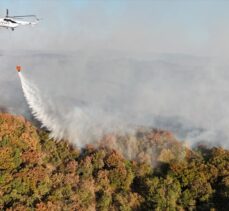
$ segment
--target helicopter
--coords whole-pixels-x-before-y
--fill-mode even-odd
[[[36,15],[29,15],[13,16],[9,16],[9,11],[10,10],[6,9],[6,16],[4,18],[0,18],[0,27],[5,27],[3,28],[11,29],[13,32],[15,28],[19,26],[28,25],[32,25],[32,26],[37,24],[39,21],[39,20]],[[36,20],[31,22],[28,21],[22,20],[27,18],[33,18]]]

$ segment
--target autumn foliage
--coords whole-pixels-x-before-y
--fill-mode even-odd
[[[49,137],[47,132],[36,128],[22,117],[17,117],[7,114],[0,114],[0,210],[48,210],[52,211],[65,210],[115,210],[127,211],[133,210],[229,210],[229,151],[221,148],[209,148],[200,146],[191,151],[175,139],[171,133],[153,129],[139,129],[135,134],[123,136],[108,135],[101,140],[100,149],[89,145],[80,151],[70,145],[65,141],[56,142]],[[120,147],[120,151],[112,149],[108,143],[118,146],[123,146],[134,140],[138,140],[138,145],[133,145],[136,156],[132,160],[123,155]]]

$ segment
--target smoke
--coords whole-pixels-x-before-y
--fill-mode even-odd
[[[158,55],[154,54],[143,59],[139,56],[125,57],[115,52],[109,51],[89,55],[81,52],[69,55],[61,56],[62,60],[57,67],[59,56],[50,54],[32,56],[33,61],[30,65],[32,70],[23,70],[28,76],[21,75],[23,89],[28,103],[37,119],[52,132],[52,136],[58,139],[67,138],[80,147],[97,139],[108,133],[124,133],[140,126],[158,128],[172,131],[181,140],[189,141],[190,145],[204,141],[210,144],[228,146],[228,138],[227,115],[229,111],[227,107],[227,76],[226,67],[217,65],[215,61],[204,58],[179,55]],[[33,63],[39,63],[41,57],[43,63],[37,68]],[[30,82],[32,80],[36,82],[36,86]],[[41,71],[46,67],[49,71]],[[60,66],[63,62],[67,67]],[[27,77],[33,77],[29,81]],[[74,62],[77,62],[77,68]]]
[[[0,84],[0,106],[13,114],[21,114],[32,120],[31,113],[23,96],[17,76],[14,71],[15,66],[19,64],[23,66],[24,87],[27,87],[27,99],[36,117],[51,131],[53,136],[59,139],[63,137],[67,139],[76,140],[78,147],[88,143],[95,137],[100,137],[106,132],[131,130],[132,125],[159,128],[172,131],[179,139],[188,141],[192,144],[202,141],[207,141],[215,145],[229,146],[229,107],[228,82],[229,78],[228,69],[228,47],[227,43],[228,31],[228,14],[227,7],[217,3],[207,5],[203,2],[186,2],[176,1],[172,3],[167,2],[144,1],[131,3],[116,1],[110,3],[86,1],[83,5],[81,1],[49,1],[44,4],[39,0],[33,0],[23,4],[18,1],[8,2],[0,2],[1,8],[10,8],[10,14],[34,14],[43,19],[36,27],[17,28],[14,32],[5,29],[1,29],[0,67],[1,71]],[[181,12],[176,13],[179,7]],[[34,96],[32,90],[36,93]]]
[[[135,54],[127,52],[98,50],[94,51],[84,50],[72,52],[28,51],[9,52],[4,51],[0,57],[2,74],[0,79],[1,107],[7,108],[8,112],[23,115],[33,120],[29,109],[21,91],[20,85],[14,70],[16,64],[20,64],[24,67],[22,71],[29,87],[36,90],[34,96],[39,103],[34,103],[41,106],[43,113],[36,110],[39,114],[48,115],[39,119],[50,131],[54,131],[57,139],[64,138],[74,140],[77,146],[83,146],[106,133],[117,131],[123,133],[135,127],[141,126],[158,128],[171,131],[181,140],[189,141],[191,145],[205,140],[214,145],[229,146],[228,120],[229,112],[227,105],[229,101],[227,88],[229,76],[227,72],[228,67],[211,58],[193,56],[181,54]]]

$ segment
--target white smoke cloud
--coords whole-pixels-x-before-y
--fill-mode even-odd
[[[31,70],[22,70],[36,83],[39,88],[33,88],[41,99],[34,99],[35,105],[41,104],[44,108],[42,112],[35,113],[38,119],[50,130],[54,132],[54,136],[59,139],[64,137],[71,140],[76,140],[77,146],[83,146],[82,142],[88,143],[92,140],[100,137],[105,133],[128,130],[134,126],[147,126],[171,130],[179,137],[193,144],[200,141],[208,141],[216,145],[228,146],[228,130],[226,117],[229,112],[227,108],[227,73],[225,67],[219,66],[211,60],[207,58],[174,55],[152,55],[153,59],[141,59],[134,57],[126,58],[110,51],[110,55],[106,52],[107,57],[101,52],[90,56],[81,52],[67,56],[62,61],[67,67],[56,67],[59,57],[55,55],[53,59],[50,55],[46,55],[48,62],[41,56],[43,62],[42,66],[49,66],[48,71],[44,71],[31,65]],[[71,69],[76,58],[80,68]],[[40,56],[35,55],[33,61],[40,60]],[[41,117],[37,114],[44,114],[49,117]],[[55,61],[50,62],[51,58]]]
[[[228,121],[229,117],[228,102],[228,64],[225,60],[228,56],[227,36],[229,31],[227,20],[223,22],[221,16],[212,16],[206,8],[197,10],[202,13],[207,23],[200,27],[203,31],[203,39],[198,38],[192,24],[185,18],[173,18],[173,10],[167,10],[160,14],[161,8],[148,1],[144,4],[138,3],[126,7],[112,17],[104,7],[102,3],[96,4],[91,3],[83,7],[73,7],[69,2],[65,7],[61,7],[61,1],[50,1],[43,4],[39,1],[28,1],[26,7],[17,1],[12,4],[12,9],[6,5],[13,14],[19,13],[24,14],[33,13],[44,19],[35,27],[19,28],[13,32],[1,29],[0,37],[1,41],[0,62],[1,75],[0,80],[0,107],[5,107],[9,112],[26,115],[29,119],[29,111],[21,91],[20,84],[14,71],[15,65],[22,64],[26,77],[33,81],[42,99],[40,103],[45,101],[43,115],[52,115],[44,118],[38,117],[51,131],[58,131],[56,137],[76,138],[80,134],[73,135],[76,127],[78,126],[79,113],[87,114],[83,121],[84,129],[80,128],[76,131],[91,130],[92,137],[94,132],[91,125],[112,130],[118,126],[123,129],[128,124],[153,126],[173,131],[176,135],[193,143],[203,140],[208,140],[212,143],[229,146]],[[92,123],[88,124],[88,117]]]

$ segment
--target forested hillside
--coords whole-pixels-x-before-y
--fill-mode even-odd
[[[199,146],[192,150],[187,148],[173,137],[172,133],[153,129],[141,129],[131,136],[119,136],[112,134],[104,137],[99,148],[89,145],[80,151],[66,141],[56,142],[48,137],[48,132],[38,129],[22,117],[18,117],[7,114],[0,114],[0,210],[51,210],[55,211],[62,210],[120,210],[124,211],[135,210],[229,210],[229,151],[221,148]],[[136,160],[130,160],[119,152],[111,149],[109,142],[131,141],[132,138],[139,139],[138,154]],[[155,153],[147,153],[151,147]]]

